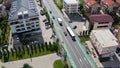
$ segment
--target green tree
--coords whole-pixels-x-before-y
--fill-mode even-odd
[[[47,51],[49,50],[47,42],[45,42],[45,46]]]
[[[33,45],[30,45],[31,53],[32,55],[33,53]]]
[[[13,56],[14,56],[14,52],[12,48],[10,48],[12,55]]]
[[[26,63],[25,63],[22,68],[33,68],[33,67]]]
[[[2,53],[0,49],[0,60],[2,57]]]
[[[37,45],[33,45],[34,47],[35,53],[37,53]]]
[[[41,46],[43,51],[46,50],[44,48],[44,44],[42,42]]]
[[[38,46],[39,52],[41,52],[41,45],[39,43]]]

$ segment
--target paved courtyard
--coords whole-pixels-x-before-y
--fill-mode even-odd
[[[15,61],[4,63],[0,63],[0,68],[2,65],[8,68],[21,68],[22,67],[24,63],[28,63],[30,65],[34,68],[53,68],[53,65],[54,61],[59,59],[61,58],[57,56],[56,53],[51,54],[47,55],[34,58],[33,57],[31,61],[30,57],[29,59],[19,60],[20,61]]]

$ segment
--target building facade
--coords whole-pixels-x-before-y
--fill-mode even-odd
[[[93,30],[90,35],[90,40],[92,44],[99,56],[104,57],[110,57],[114,55],[114,51],[115,53],[117,46],[118,48],[118,43],[116,38],[115,37],[110,31],[109,29],[101,29],[103,30],[100,29],[98,30]]]
[[[94,14],[90,15],[87,15],[89,22],[89,28],[90,30],[95,29],[100,29],[107,28],[111,28],[113,22],[114,22],[113,18],[109,15],[105,14]]]
[[[113,12],[114,11],[116,6],[117,6],[113,0],[101,0],[101,3],[100,3],[103,11]]]
[[[79,2],[76,0],[63,0],[63,8],[64,8],[66,13],[78,13],[79,9]]]
[[[84,0],[84,7],[87,13],[98,14],[99,13],[101,8],[99,4],[94,0]]]
[[[37,33],[35,32],[41,32],[39,21],[39,15],[36,8],[34,1],[35,0],[15,0],[14,2],[13,0],[11,7],[9,15],[9,22],[11,29],[12,34],[21,33],[32,32],[35,33],[33,32]]]

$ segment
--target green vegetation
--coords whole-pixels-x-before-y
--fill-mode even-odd
[[[2,68],[7,68],[4,66],[2,66]]]
[[[25,63],[22,68],[33,68],[33,67],[26,63]]]
[[[100,57],[99,60],[101,62],[105,62],[110,60],[110,57],[106,57],[104,58]]]
[[[56,60],[54,63],[54,68],[64,68],[62,62],[62,60]]]
[[[54,0],[54,2],[60,10],[63,8],[63,0]]]
[[[81,43],[82,42],[84,42],[89,40],[89,36],[80,36]]]
[[[7,19],[8,21],[8,16],[7,14],[4,18],[0,18],[0,45],[5,45],[9,43],[9,37],[10,33],[10,29]]]
[[[13,50],[11,47],[10,51],[6,48],[7,49],[2,49],[2,51],[0,51],[0,58],[2,62],[6,62],[11,61],[24,59],[29,58],[33,59],[31,58],[34,57],[35,57],[44,55],[52,53],[57,52],[59,51],[60,47],[59,43],[55,42],[51,43],[50,41],[49,44],[45,42],[44,44],[31,45],[27,45],[23,46],[16,48],[18,47],[14,47]]]

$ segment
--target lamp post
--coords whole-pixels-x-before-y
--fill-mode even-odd
[[[32,56],[31,51],[30,49],[30,53],[31,63],[32,61]],[[26,46],[29,48],[29,45]]]

